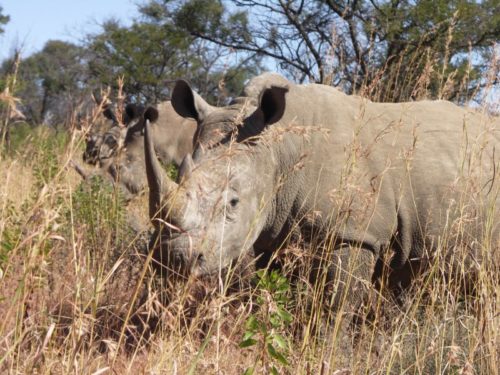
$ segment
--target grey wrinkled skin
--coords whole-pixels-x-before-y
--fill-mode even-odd
[[[198,120],[197,143],[192,156],[187,155],[182,165],[178,184],[169,181],[156,170],[154,154],[146,150],[146,164],[150,189],[150,214],[156,227],[155,255],[160,263],[172,262],[186,272],[202,275],[213,273],[228,266],[241,256],[251,251],[258,255],[270,255],[285,241],[291,230],[296,230],[317,249],[313,279],[325,276],[336,283],[326,286],[336,307],[347,293],[349,299],[356,300],[374,277],[377,264],[388,258],[395,286],[403,282],[411,262],[423,259],[443,249],[452,254],[463,248],[477,262],[494,260],[500,245],[500,187],[498,175],[500,132],[498,119],[442,101],[426,101],[396,104],[374,103],[356,96],[348,96],[332,87],[314,84],[296,85],[273,73],[251,80],[244,92],[249,96],[236,99],[233,105],[222,108],[209,107],[184,81],[178,81],[172,95],[172,105],[181,116]],[[477,244],[480,239],[491,246],[486,250]]]
[[[87,145],[83,160],[99,164],[101,174],[107,176],[127,194],[133,196],[144,190],[146,186],[146,176],[144,166],[144,121],[143,116],[144,108],[139,106],[127,105],[122,123],[117,121],[102,134],[94,134],[87,139]],[[185,155],[192,151],[194,133],[196,129],[196,122],[179,117],[169,102],[159,103],[158,110],[162,118],[152,126],[155,148],[159,158],[164,165],[172,163],[179,165]]]

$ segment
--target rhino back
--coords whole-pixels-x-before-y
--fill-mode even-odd
[[[439,241],[472,241],[486,230],[485,224],[489,215],[490,231],[494,244],[498,244],[499,203],[499,185],[494,166],[499,160],[493,149],[500,145],[498,121],[443,101],[428,101],[394,104],[379,104],[354,96],[348,96],[333,88],[321,85],[292,85],[288,94],[286,111],[279,124],[267,132],[272,137],[276,130],[291,132],[286,137],[291,144],[286,147],[276,146],[277,152],[281,173],[291,175],[281,194],[288,197],[285,204],[275,204],[290,210],[294,221],[299,220],[309,232],[335,227],[334,235],[343,241],[362,243],[376,252],[390,246],[396,250],[395,265],[402,265],[409,257],[421,256],[424,248],[436,246]],[[457,220],[465,214],[469,221],[468,226],[461,226]],[[293,164],[303,163],[303,168],[296,173]],[[277,220],[276,225],[282,225],[286,220]],[[288,216],[278,212],[275,217]],[[454,232],[453,238],[443,238]]]

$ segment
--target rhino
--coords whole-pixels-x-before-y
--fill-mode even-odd
[[[86,149],[83,157],[86,162],[99,165],[101,173],[108,176],[121,187],[127,196],[133,196],[144,190],[146,186],[146,180],[144,156],[144,119],[142,115],[144,111],[144,107],[132,104],[128,104],[125,109],[122,121],[118,121],[117,117],[111,109],[107,108],[103,111],[103,115],[112,125],[103,134],[95,133],[87,140]],[[155,140],[155,148],[159,158],[164,165],[172,163],[179,165],[182,161],[183,157],[192,150],[194,133],[196,129],[195,121],[181,118],[173,109],[170,100],[159,104],[157,109],[161,116],[162,120],[156,123],[152,128]]]
[[[87,135],[85,140],[86,146],[82,158],[88,164],[93,165],[97,165],[102,168],[110,163],[124,147],[125,140],[130,129],[139,122],[141,122],[144,106],[131,103],[127,104],[124,111],[121,115],[117,115],[109,103],[102,107],[101,115],[91,126],[91,130]]]
[[[87,115],[86,118],[91,117],[90,122],[90,128],[86,136],[85,143],[85,149],[83,155],[83,160],[88,164],[95,165],[99,164],[101,146],[103,143],[104,134],[105,134],[114,128],[125,129],[130,120],[127,116],[126,111],[120,120],[113,109],[111,102],[102,98],[93,96],[94,105],[98,108],[93,110],[91,116]],[[97,117],[94,112],[98,112]],[[95,116],[97,118],[91,118]]]
[[[462,108],[446,101],[424,101],[400,103],[375,103],[359,96],[347,95],[333,87],[317,84],[297,85],[274,73],[267,73],[251,80],[241,96],[225,107],[212,108],[183,80],[177,80],[171,99],[173,107],[181,117],[197,121],[196,147],[183,159],[177,182],[168,179],[160,167],[155,152],[154,135],[151,128],[161,115],[151,109],[146,110],[145,143],[147,180],[149,187],[149,215],[155,227],[151,245],[156,262],[171,270],[196,277],[213,274],[232,266],[239,259],[249,254],[260,259],[268,259],[294,234],[313,247],[311,280],[325,279],[325,294],[333,309],[345,300],[357,304],[381,275],[381,266],[388,270],[392,290],[406,289],[411,283],[416,264],[424,264],[423,260],[444,250],[450,259],[462,248],[473,258],[472,264],[492,261],[500,246],[500,186],[498,177],[500,137],[499,121],[473,109]]]

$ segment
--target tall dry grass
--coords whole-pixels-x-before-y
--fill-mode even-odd
[[[251,260],[241,260],[241,264],[225,273],[222,285],[216,280],[171,280],[161,277],[147,250],[148,232],[137,232],[134,223],[147,217],[147,199],[143,196],[137,197],[125,207],[119,193],[97,179],[80,187],[80,178],[69,166],[72,159],[79,159],[84,137],[76,131],[61,139],[48,131],[37,129],[0,161],[0,359],[0,372],[12,374],[36,373],[41,374],[169,373],[176,374],[214,373],[238,374],[254,366],[256,374],[274,371],[289,374],[498,374],[500,366],[500,297],[499,272],[491,262],[478,265],[472,292],[464,292],[462,281],[468,279],[471,269],[463,254],[457,251],[455,277],[450,277],[449,262],[444,251],[448,239],[467,224],[467,216],[446,234],[426,272],[417,277],[408,291],[396,303],[390,294],[373,288],[365,323],[352,326],[352,317],[342,306],[334,318],[325,311],[324,290],[327,282],[320,278],[313,285],[308,280],[317,252],[314,243],[308,245],[291,234],[286,246],[275,254],[274,265],[279,265],[279,274],[270,271],[257,281]],[[498,248],[498,238],[478,238],[487,259]],[[417,97],[425,97],[428,69],[424,69],[419,85],[411,88]],[[365,87],[363,92],[370,96],[377,95],[377,87]],[[240,345],[250,334],[255,343],[244,348]],[[273,356],[268,347],[270,342],[282,356]],[[447,82],[443,79],[441,91],[445,97]],[[499,69],[495,60],[491,70]]]

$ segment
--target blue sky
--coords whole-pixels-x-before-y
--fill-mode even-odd
[[[137,6],[138,0],[0,0],[0,4],[3,8],[3,14],[10,15],[10,22],[4,27],[5,32],[0,38],[0,60],[10,56],[14,47],[23,45],[23,55],[26,56],[41,49],[47,40],[58,39],[77,43],[87,33],[99,30],[98,24],[104,20],[112,17],[121,21],[125,24],[130,23],[131,19],[137,16]]]

